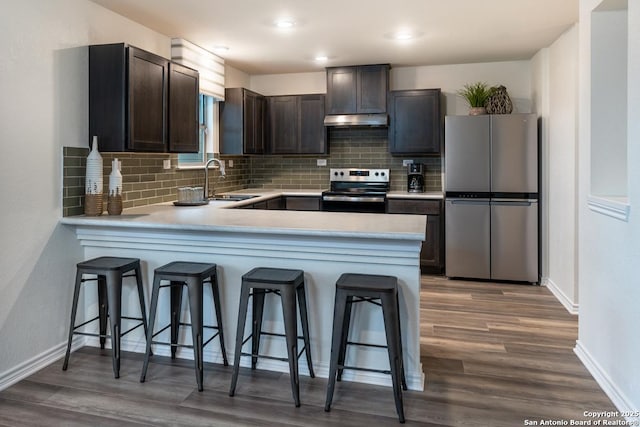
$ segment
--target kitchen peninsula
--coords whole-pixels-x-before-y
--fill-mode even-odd
[[[420,252],[425,233],[425,217],[421,215],[400,215],[243,209],[233,209],[249,202],[212,201],[209,205],[193,207],[176,207],[169,203],[127,209],[119,216],[88,217],[84,216],[64,217],[60,223],[73,227],[86,259],[99,256],[120,256],[141,258],[148,297],[154,269],[173,260],[217,263],[222,297],[222,311],[227,349],[233,349],[242,274],[257,266],[301,269],[305,271],[313,363],[317,375],[327,377],[330,357],[331,333],[336,279],[345,272],[393,275],[398,278],[400,293],[400,307],[405,369],[409,390],[424,390],[424,376],[420,360],[419,326]],[[359,341],[385,344],[384,327],[379,307],[369,305],[354,309],[352,321]],[[347,359],[357,356],[357,366],[388,370],[386,349],[363,347],[347,353]],[[386,385],[392,384],[388,375],[359,371],[345,371],[344,379]],[[265,325],[274,331],[283,329],[279,302],[265,305]],[[121,343],[124,350],[144,352],[144,336],[136,330]],[[265,337],[262,345],[267,353],[277,356],[287,354],[282,340]],[[260,360],[257,368],[288,372],[287,363],[278,361]],[[221,356],[215,344],[205,348],[205,361],[221,363]],[[132,293],[124,295],[123,312],[136,310],[136,296]],[[87,295],[84,300],[86,313],[96,310],[97,296]],[[300,372],[304,375],[308,373],[303,357],[300,361]],[[192,358],[191,351],[183,351],[178,357]],[[212,313],[205,304],[205,323]],[[273,196],[264,195],[250,200],[256,202]],[[249,366],[249,360],[243,357],[242,366]],[[159,318],[158,325],[168,320]]]

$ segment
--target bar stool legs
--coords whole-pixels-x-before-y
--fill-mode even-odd
[[[255,370],[258,357],[288,361],[293,399],[296,407],[300,407],[298,359],[302,352],[298,353],[297,311],[295,306],[299,305],[304,345],[310,376],[315,377],[310,354],[309,326],[308,322],[304,284],[304,273],[299,270],[278,269],[270,268],[256,268],[243,275],[242,281],[234,357],[234,366],[229,395],[234,396],[239,373],[241,355],[251,356],[251,367]],[[264,309],[264,301],[267,293],[275,293],[281,296],[285,334],[269,333],[262,331],[262,320]],[[284,336],[286,340],[287,358],[281,358],[263,355],[259,354],[261,335]],[[244,338],[245,326],[249,297],[253,297],[252,312],[252,332],[250,337]],[[251,339],[251,353],[242,353],[242,346]]]
[[[217,264],[210,264],[190,262],[174,262],[155,269],[154,278],[146,350],[140,382],[145,382],[151,351],[151,344],[162,344],[171,346],[171,358],[175,359],[177,347],[193,347],[196,378],[199,392],[203,390],[204,363],[203,358],[203,348],[212,340],[218,336],[224,365],[228,365],[224,340],[219,289],[217,278]],[[170,324],[161,329],[157,332],[153,332],[156,318],[158,301],[160,288],[170,287],[171,303]],[[211,283],[217,326],[204,325],[203,312],[203,289],[204,283]],[[183,288],[186,287],[188,295],[191,323],[185,324],[180,322]],[[192,345],[178,344],[180,326],[191,326]],[[170,327],[170,342],[153,341],[154,337],[162,332]],[[205,341],[203,332],[205,328],[218,330],[212,337]],[[166,285],[161,284],[162,280],[170,282]]]
[[[73,335],[99,336],[101,349],[105,346],[106,338],[111,338],[112,346],[112,361],[114,377],[119,379],[120,365],[120,338],[138,327],[143,326],[146,338],[148,332],[144,299],[144,292],[140,267],[140,260],[136,258],[101,257],[78,263],[77,267],[67,347],[62,369],[67,371]],[[98,316],[79,325],[75,325],[80,289],[83,283],[88,281],[97,281],[98,287],[98,293],[99,311]],[[141,318],[121,316],[122,279],[133,275],[124,275],[134,270],[141,313]],[[76,330],[95,320],[99,321],[99,334],[80,332],[76,332]],[[123,333],[121,329],[121,321],[122,319],[137,320],[141,322]],[[111,333],[107,336],[107,317],[111,324]],[[95,275],[96,278],[84,279],[85,274]]]
[[[346,273],[342,275],[336,284],[336,290],[330,364],[325,407],[325,411],[330,411],[336,380],[340,381],[344,369],[354,369],[391,374],[396,409],[400,423],[405,423],[402,391],[407,389],[403,360],[397,285],[397,279],[392,276],[384,276]],[[348,336],[352,305],[359,302],[367,302],[382,306],[387,345],[375,345],[348,341]],[[390,371],[345,366],[345,358],[347,345],[363,345],[387,348]]]

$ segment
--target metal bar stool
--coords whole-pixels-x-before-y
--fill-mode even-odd
[[[284,361],[288,361],[290,373],[292,392],[296,408],[300,406],[298,366],[298,358],[305,352],[311,379],[315,377],[313,369],[310,351],[309,329],[306,300],[304,275],[304,271],[275,268],[259,268],[252,270],[242,276],[242,280],[240,301],[234,358],[234,367],[229,395],[234,397],[238,376],[241,356],[252,356],[251,368],[255,370],[258,357]],[[262,322],[265,294],[274,293],[281,296],[285,334],[273,333],[262,331]],[[260,339],[261,335],[286,337],[288,358],[282,358],[259,354]],[[252,312],[252,333],[244,340],[244,333],[249,297],[253,297]],[[299,307],[302,330],[302,337],[298,336],[296,310],[296,293]],[[252,346],[251,353],[242,353],[242,347],[250,338]],[[304,347],[298,352],[298,339],[303,339]]]
[[[391,375],[396,408],[400,422],[405,423],[403,406],[402,389],[407,389],[403,363],[402,344],[400,324],[397,277],[391,276],[346,273],[341,275],[336,284],[336,290],[330,364],[325,411],[330,411],[336,380],[340,381],[344,369],[348,369],[383,373]],[[366,302],[382,307],[387,345],[381,345],[348,341],[352,304]],[[354,345],[387,348],[390,366],[390,370],[373,369],[344,365],[347,345]]]
[[[151,354],[151,344],[171,345],[171,358],[175,359],[177,347],[193,348],[197,382],[199,391],[203,391],[203,348],[218,336],[224,365],[228,365],[225,347],[220,304],[220,296],[217,278],[217,265],[210,263],[182,262],[178,261],[170,263],[155,269],[149,322],[150,326],[147,335],[147,345],[140,382],[144,382]],[[171,319],[170,323],[156,332],[153,332],[160,288],[170,287],[171,293]],[[203,283],[211,283],[217,325],[203,325]],[[180,316],[183,290],[186,285],[188,292],[191,323],[180,323]],[[179,326],[190,326],[192,334],[192,345],[178,344]],[[171,337],[170,342],[154,341],[154,337],[171,327]],[[217,330],[208,340],[203,342],[203,333],[205,328]],[[169,281],[169,284],[161,285],[161,281]]]
[[[136,258],[100,257],[78,263],[74,291],[68,340],[66,353],[62,370],[67,370],[73,335],[96,336],[100,337],[100,347],[104,350],[106,338],[110,338],[112,343],[112,356],[113,370],[115,378],[119,378],[120,364],[120,338],[143,325],[147,337],[147,325],[142,278],[140,268],[140,260]],[[96,281],[98,285],[99,312],[97,316],[78,325],[75,324],[81,285],[89,281]],[[135,277],[141,312],[141,317],[121,316],[122,279],[126,277]],[[76,330],[96,320],[99,320],[99,333],[90,333]],[[121,333],[121,319],[136,320],[141,322]],[[111,322],[111,333],[107,335],[107,317]],[[84,278],[84,274],[97,276],[94,278]]]

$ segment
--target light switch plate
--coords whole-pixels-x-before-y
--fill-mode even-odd
[[[234,163],[233,164],[233,160],[229,159],[231,160],[228,160],[228,167],[231,168],[232,168]]]
[[[170,159],[167,159],[163,160],[163,169],[168,170],[166,169],[171,169],[171,161]]]
[[[325,159],[317,159],[317,166],[327,166],[327,160]]]

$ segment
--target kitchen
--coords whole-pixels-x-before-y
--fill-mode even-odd
[[[82,257],[72,232],[56,224],[61,216],[61,147],[86,146],[86,90],[78,89],[78,81],[86,80],[86,56],[78,47],[100,42],[124,40],[168,57],[168,39],[85,1],[68,1],[53,6],[36,2],[13,5],[11,17],[4,15],[3,26],[9,49],[2,59],[3,80],[2,137],[5,147],[3,166],[7,201],[3,209],[3,287],[1,332],[3,345],[0,370],[10,378],[26,367],[47,360],[47,351],[59,345],[66,332],[70,293],[57,287],[43,287],[49,277],[55,277],[58,283],[73,283],[69,266]],[[580,291],[580,338],[591,372],[599,372],[601,386],[617,397],[618,408],[637,408],[635,357],[638,344],[633,325],[638,323],[632,303],[638,299],[631,266],[637,254],[637,223],[633,217],[617,223],[587,208],[590,117],[577,103],[583,104],[590,91],[585,75],[589,66],[588,45],[589,15],[598,2],[580,2],[580,37],[577,26],[530,60],[496,63],[395,68],[391,75],[391,89],[441,87],[447,95],[447,113],[465,114],[466,107],[454,92],[469,81],[484,80],[505,84],[514,100],[529,100],[531,110],[538,111],[547,122],[543,135],[548,139],[548,162],[543,161],[543,180],[549,188],[548,238],[543,256],[550,271],[543,273],[558,288],[567,308],[578,311],[578,283]],[[284,84],[300,88],[296,93],[323,92],[323,72],[301,74],[294,82],[289,75],[258,76],[236,75],[236,85],[247,86],[265,95],[285,94]],[[630,41],[637,31],[638,7],[631,2],[628,9]],[[629,146],[629,182],[635,182],[637,152]],[[629,45],[629,75],[637,74],[637,51]],[[637,109],[637,88],[629,82],[629,114]],[[40,27],[43,34],[56,35],[47,40],[31,32]],[[633,141],[639,130],[630,124],[628,139]],[[638,189],[629,187],[630,200]],[[34,105],[35,96],[45,101]],[[61,301],[53,308],[49,301]],[[35,309],[40,315],[26,315]],[[38,197],[26,194],[37,191]],[[604,289],[597,283],[608,283]]]

